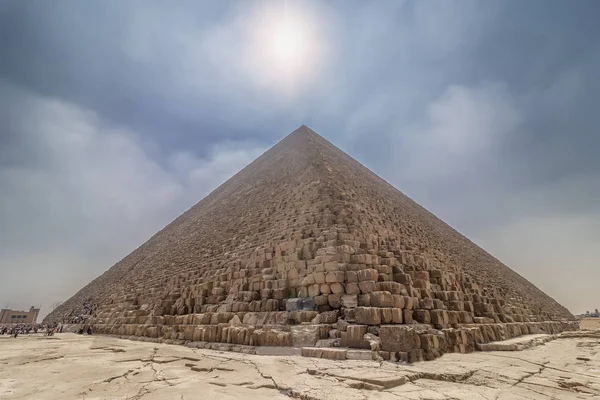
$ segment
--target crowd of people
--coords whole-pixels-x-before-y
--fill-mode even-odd
[[[44,333],[47,336],[51,336],[58,332],[58,333],[62,333],[63,329],[63,325],[42,325],[42,326],[35,324],[12,324],[5,326],[0,326],[0,335],[7,335],[12,336],[16,338],[19,334],[23,335],[36,334],[40,332]]]

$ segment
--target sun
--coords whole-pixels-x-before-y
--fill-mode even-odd
[[[295,62],[300,62],[307,54],[307,36],[301,25],[291,22],[288,20],[284,20],[277,24],[273,28],[273,34],[269,44],[273,59],[279,64],[285,68],[291,68]]]
[[[316,14],[302,3],[292,4],[285,3],[285,7],[280,7],[278,3],[272,2],[266,7],[260,9],[250,18],[251,22],[250,33],[251,42],[247,49],[248,57],[251,61],[254,78],[280,89],[286,88],[292,90],[301,86],[314,79],[317,73],[318,61],[322,52],[322,40],[318,40],[319,36],[318,29],[320,25]]]

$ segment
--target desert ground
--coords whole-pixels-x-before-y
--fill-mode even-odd
[[[600,330],[600,318],[585,318],[580,321],[580,328],[583,330]]]
[[[292,356],[262,356],[191,348],[179,346],[133,341],[111,337],[65,334],[48,337],[39,335],[12,337],[0,336],[0,399],[82,400],[119,399],[139,400],[168,399],[278,399],[293,398],[306,400],[361,399],[577,399],[600,398],[600,331],[554,336],[536,335],[532,342],[539,344],[520,351],[477,352],[469,354],[448,354],[434,361],[405,365],[387,362],[346,360],[338,361]],[[528,337],[510,342],[529,345],[533,339]]]

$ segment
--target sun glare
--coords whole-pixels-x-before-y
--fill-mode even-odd
[[[289,22],[284,20],[279,25],[274,27],[271,45],[274,58],[284,66],[291,67],[293,62],[300,62],[305,51],[306,39],[303,35],[302,28]]]
[[[268,82],[280,88],[284,87],[293,89],[297,88],[315,76],[319,57],[322,52],[322,41],[318,40],[318,22],[313,11],[305,7],[275,6],[271,3],[269,7],[259,10],[252,22],[252,44],[250,48],[252,63],[263,81]]]

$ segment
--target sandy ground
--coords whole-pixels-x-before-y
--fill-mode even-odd
[[[585,318],[580,321],[580,328],[584,330],[600,330],[600,318]]]
[[[562,338],[520,352],[478,352],[470,354],[448,354],[434,361],[407,365],[369,361],[336,361],[289,356],[261,356],[194,349],[185,347],[123,340],[109,337],[68,334],[61,334],[54,337],[33,336],[14,338],[0,336],[0,399],[76,399],[83,400],[116,399],[143,400],[166,399],[188,400],[193,399],[279,399],[294,398],[306,400],[361,399],[573,399],[600,398],[600,339],[596,337]]]

